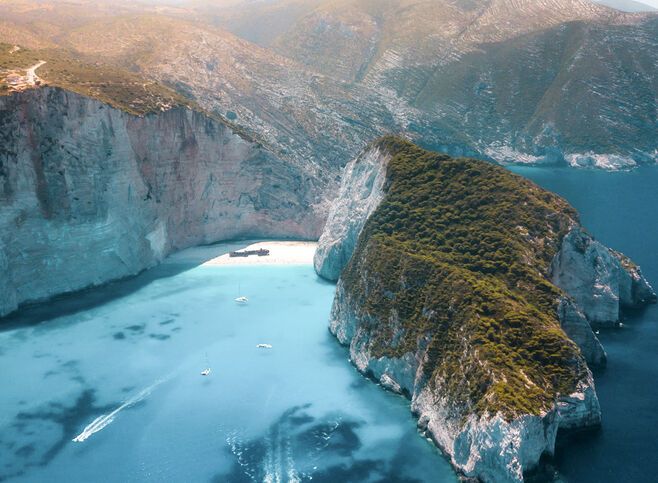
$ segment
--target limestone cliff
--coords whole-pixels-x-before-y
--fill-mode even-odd
[[[367,219],[378,206],[384,195],[383,189],[386,178],[386,167],[390,154],[376,148],[365,152],[345,168],[339,193],[333,206],[323,232],[319,241],[319,245],[314,258],[314,265],[318,274],[327,279],[334,281],[338,280],[340,273],[351,257],[360,234]]]
[[[421,430],[442,448],[458,471],[469,477],[492,482],[522,481],[525,475],[537,469],[542,455],[552,455],[558,429],[582,429],[600,424],[601,414],[592,376],[586,362],[603,365],[606,356],[589,324],[590,310],[579,305],[579,295],[549,282],[561,260],[579,230],[576,213],[565,201],[502,169],[474,160],[456,160],[422,150],[399,139],[384,138],[348,166],[340,195],[355,194],[372,200],[363,169],[368,166],[376,177],[385,171],[384,193],[376,196],[379,205],[357,210],[352,221],[350,200],[336,200],[315,258],[319,273],[340,273],[329,327],[341,343],[349,346],[351,359],[358,369],[391,390],[409,396]],[[626,272],[630,282],[619,272],[614,280],[623,281],[617,292],[636,305],[650,301],[653,291],[630,261],[606,249]],[[341,233],[350,235],[341,245]],[[597,289],[591,278],[590,293]]]
[[[321,202],[324,185],[302,166],[282,161],[259,144],[233,131],[227,124],[184,107],[139,117],[78,94],[55,88],[42,88],[0,98],[0,316],[9,313],[22,303],[84,288],[136,273],[155,264],[172,251],[184,247],[240,237],[291,237],[309,239],[318,237],[325,216]]]
[[[643,276],[640,269],[623,255],[602,245],[579,227],[574,227],[563,240],[561,250],[555,258],[551,267],[553,282],[573,298],[591,323],[597,325],[613,325],[619,322],[622,308],[633,308],[655,300],[656,296],[652,288]]]

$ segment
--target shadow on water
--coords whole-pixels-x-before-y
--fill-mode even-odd
[[[46,466],[58,455],[77,433],[82,426],[93,418],[114,408],[116,404],[100,406],[96,404],[95,390],[85,388],[70,407],[57,402],[50,402],[43,407],[32,411],[22,411],[17,414],[11,426],[14,434],[20,434],[24,442],[17,444],[16,440],[4,441],[0,434],[0,447],[4,448],[0,455],[0,481],[20,475],[27,467]],[[43,430],[50,426],[56,428],[55,432],[60,435],[44,446],[44,441],[49,440],[40,436],[39,430]]]
[[[158,280],[173,277],[181,273],[195,268],[208,261],[236,250],[240,250],[256,242],[256,240],[242,240],[195,247],[172,254],[159,265],[133,276],[109,282],[100,286],[91,287],[70,293],[55,296],[46,301],[32,302],[24,304],[15,312],[5,317],[0,319],[0,332],[28,325],[35,325],[47,320],[63,316],[71,315],[94,308],[127,296]]]
[[[393,458],[393,460],[365,457],[358,454],[363,445],[357,433],[363,424],[340,413],[330,414],[317,418],[309,414],[311,404],[290,408],[281,415],[262,436],[246,441],[231,437],[227,438],[228,448],[233,457],[233,464],[228,473],[218,474],[211,480],[215,483],[235,483],[269,481],[360,482],[366,481],[412,483],[423,481],[401,475],[398,470],[408,458],[402,448],[398,453],[401,459]]]

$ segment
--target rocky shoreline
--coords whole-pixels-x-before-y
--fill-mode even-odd
[[[425,334],[402,356],[382,356],[375,339],[377,327],[385,324],[388,337],[385,344],[394,349],[404,337],[405,327],[398,313],[393,312],[385,322],[359,304],[360,299],[350,292],[340,274],[358,245],[368,243],[361,233],[368,220],[386,198],[386,182],[381,181],[395,153],[380,142],[375,144],[347,166],[341,189],[320,240],[314,263],[318,275],[338,281],[330,322],[330,330],[342,345],[349,346],[351,360],[358,370],[374,379],[387,389],[404,395],[411,400],[411,409],[417,417],[420,431],[444,451],[460,475],[484,482],[520,482],[528,474],[539,469],[540,462],[553,454],[558,431],[571,431],[597,427],[601,422],[601,412],[591,371],[586,365],[603,366],[607,357],[592,327],[618,323],[623,309],[655,302],[655,294],[638,267],[622,255],[603,246],[584,231],[575,221],[564,237],[546,275],[564,294],[556,303],[556,313],[563,330],[579,347],[584,359],[580,362],[579,379],[574,389],[567,394],[557,394],[553,404],[537,413],[520,414],[511,418],[495,412],[480,413],[463,407],[464,401],[451,400],[443,379],[429,377],[427,367],[432,334]],[[358,276],[361,289],[367,293],[379,290],[384,282],[366,268],[356,274],[352,265],[349,276]],[[466,343],[462,351],[478,351]],[[361,251],[360,256],[372,256]]]

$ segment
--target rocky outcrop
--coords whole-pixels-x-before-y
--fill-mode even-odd
[[[553,320],[580,349],[574,353],[563,339],[550,337],[544,342],[537,342],[542,330],[555,331],[549,324],[527,340],[529,344],[563,353],[573,381],[554,393],[551,402],[532,409],[522,402],[518,411],[506,413],[489,404],[498,394],[488,390],[502,378],[522,377],[522,392],[532,393],[538,381],[523,366],[485,382],[500,360],[508,360],[502,355],[487,356],[483,344],[488,336],[499,342],[510,323],[481,335],[469,320],[457,318],[460,310],[473,310],[473,306],[461,307],[468,293],[470,273],[457,266],[454,273],[443,264],[454,253],[422,251],[428,244],[409,245],[416,235],[407,232],[399,220],[418,215],[418,227],[423,230],[444,218],[421,219],[421,213],[436,217],[437,210],[448,209],[455,200],[469,199],[468,203],[478,209],[462,216],[469,221],[493,198],[489,192],[478,202],[478,190],[468,190],[468,183],[476,183],[479,176],[495,178],[504,174],[480,164],[453,185],[446,181],[440,186],[450,192],[448,200],[438,196],[407,207],[401,204],[404,197],[391,198],[390,190],[399,190],[391,176],[403,177],[415,168],[425,176],[404,178],[399,184],[435,194],[437,187],[423,186],[421,180],[445,180],[446,175],[461,176],[469,164],[460,167],[456,161],[439,173],[430,172],[449,158],[434,157],[401,141],[381,141],[347,166],[344,181],[321,240],[330,241],[316,257],[317,272],[326,277],[330,266],[332,276],[340,273],[330,319],[330,330],[342,344],[349,346],[351,362],[361,371],[389,390],[409,396],[420,430],[441,448],[462,475],[487,482],[517,482],[539,467],[542,456],[553,454],[557,432],[595,427],[601,423],[601,411],[589,365],[604,365],[607,357],[589,322],[618,321],[622,307],[637,306],[656,300],[652,289],[632,261],[595,241],[577,225],[575,212],[556,198],[552,214],[539,215],[538,220],[561,218],[541,239],[537,228],[516,226],[526,246],[519,254],[526,264],[534,258],[545,282],[551,279],[563,292],[555,288]],[[529,190],[518,219],[536,214],[548,197],[532,208],[538,188],[519,180],[516,190]],[[360,199],[370,200],[371,190],[365,189],[365,179],[376,179],[385,171],[389,179],[381,183],[384,193],[377,193],[377,205],[370,211]],[[475,285],[477,300],[486,299],[488,279]],[[496,310],[487,302],[479,317],[485,319]],[[446,300],[436,300],[436,292],[449,283]],[[399,157],[393,149],[386,158],[381,158],[382,150],[391,145],[397,146]],[[403,161],[416,157],[430,160],[416,165]],[[476,404],[471,397],[480,390],[487,394]],[[453,230],[463,214],[452,211]],[[487,230],[511,230],[486,222]],[[490,191],[497,194],[509,185],[501,183]],[[397,225],[393,238],[387,238],[391,223]],[[432,278],[432,270],[441,270],[439,279]],[[510,308],[503,308],[502,315],[508,319]],[[452,336],[450,344],[436,342]],[[483,381],[479,368],[487,367]],[[344,200],[342,196],[355,196],[356,200]],[[519,345],[519,332],[512,340]],[[448,313],[437,314],[438,306]],[[388,239],[394,251],[386,248]],[[497,289],[496,298],[505,292]],[[367,237],[376,235],[376,243]],[[426,283],[435,284],[426,291]],[[455,326],[460,319],[465,326]],[[534,288],[525,286],[522,293]],[[423,211],[423,205],[434,211]]]
[[[241,237],[292,237],[310,240],[318,236],[325,216],[321,195],[326,186],[302,166],[284,162],[257,143],[234,132],[226,124],[190,109],[178,108],[140,118],[86,97],[55,88],[43,88],[0,98],[0,316],[8,313],[24,302],[41,299],[131,275],[156,264],[170,252],[185,247]]]
[[[321,276],[329,280],[337,281],[342,270],[351,257],[362,229],[368,218],[379,205],[384,195],[384,185],[386,178],[386,164],[391,155],[382,150],[376,148],[365,152],[345,168],[339,193],[332,207],[324,230],[320,238],[314,260],[315,271]]]
[[[330,330],[341,343],[349,347],[351,361],[359,371],[375,380],[385,388],[410,398],[412,411],[417,418],[420,432],[433,441],[445,453],[459,474],[485,482],[523,482],[524,475],[537,469],[542,456],[553,454],[558,429],[575,430],[598,426],[601,421],[601,412],[591,372],[586,367],[575,391],[560,397],[552,408],[539,414],[526,414],[510,420],[497,413],[478,415],[471,413],[464,422],[462,409],[449,398],[441,380],[429,381],[425,374],[427,340],[419,342],[417,352],[409,352],[398,358],[373,355],[372,327],[379,322],[363,315],[339,279],[330,319]],[[371,280],[372,287],[378,284],[378,280]],[[402,327],[398,326],[397,331],[402,332]]]
[[[561,249],[555,258],[551,267],[551,278],[554,284],[561,288],[571,296],[591,324],[612,326],[619,322],[622,309],[639,307],[656,300],[656,296],[651,286],[643,276],[639,267],[623,255],[602,245],[579,227],[575,227],[564,237]]]
[[[562,329],[580,348],[588,364],[592,366],[605,366],[607,357],[602,345],[596,336],[586,316],[571,298],[565,296],[560,299],[557,310]]]

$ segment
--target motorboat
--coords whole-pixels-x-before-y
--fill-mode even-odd
[[[261,343],[256,345],[257,348],[266,349],[271,349],[273,346],[270,344]]]
[[[240,296],[235,299],[235,302],[242,305],[246,305],[248,302],[248,298],[244,296]]]
[[[200,374],[203,376],[209,376],[211,372],[211,369],[209,368],[205,368]]]

